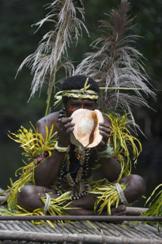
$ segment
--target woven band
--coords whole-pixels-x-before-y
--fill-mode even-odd
[[[44,207],[44,214],[46,214],[50,206],[51,198],[49,194],[47,193],[45,193],[46,199]]]
[[[54,148],[54,149],[58,151],[58,152],[65,153],[69,152],[69,146],[67,147],[62,147],[58,146],[58,142],[57,140]]]
[[[116,183],[115,185],[118,193],[120,197],[121,202],[126,205],[128,204],[128,202],[122,189],[119,183]]]
[[[80,99],[85,99],[96,100],[98,99],[98,95],[94,90],[88,89],[90,88],[90,84],[88,84],[88,82],[89,78],[86,79],[86,80],[83,88],[76,90],[78,89],[70,90],[66,90],[60,91],[55,94],[55,100],[56,100],[54,104],[54,106],[57,106],[62,101],[62,97],[70,97]]]

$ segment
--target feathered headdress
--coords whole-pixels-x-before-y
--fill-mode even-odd
[[[84,23],[84,10],[83,5],[81,0],[77,1],[69,0],[54,0],[48,7],[50,10],[46,17],[37,23],[36,24],[39,30],[45,22],[50,22],[53,24],[54,28],[44,35],[38,47],[35,52],[28,56],[22,63],[18,71],[19,72],[25,64],[32,70],[33,78],[31,88],[31,93],[30,97],[34,96],[37,91],[41,91],[43,85],[46,83],[48,84],[47,95],[47,101],[46,114],[48,113],[51,105],[51,99],[52,95],[56,92],[55,87],[58,77],[57,76],[59,69],[63,68],[65,72],[64,76],[68,75],[69,76],[73,73],[74,67],[68,57],[68,49],[72,43],[77,43],[83,29],[88,32]]]
[[[107,20],[100,21],[100,30],[102,30],[102,35],[91,44],[92,52],[87,53],[85,57],[75,70],[75,74],[83,74],[91,77],[98,82],[101,92],[100,100],[105,111],[122,111],[130,114],[133,120],[132,110],[131,105],[142,105],[149,106],[145,98],[148,95],[154,95],[154,93],[150,87],[149,81],[142,62],[143,60],[143,56],[134,46],[137,36],[132,33],[132,19],[128,16],[129,8],[129,3],[125,0],[121,0],[121,4],[117,10],[112,10],[110,14],[106,14]]]

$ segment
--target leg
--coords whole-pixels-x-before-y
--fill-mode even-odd
[[[18,203],[20,206],[28,211],[32,212],[34,210],[38,208],[44,208],[44,205],[40,199],[40,197],[44,195],[46,193],[51,193],[53,194],[49,194],[53,197],[58,197],[58,195],[54,194],[51,189],[44,187],[31,185],[27,185],[23,187],[22,187],[21,191],[18,194],[17,199]],[[88,194],[88,195],[81,199],[72,201],[70,205],[70,207],[75,208],[73,209],[69,209],[67,212],[67,214],[74,215],[94,215],[93,207],[96,199],[96,196],[91,195],[93,194]]]
[[[50,189],[45,187],[39,186],[29,185],[25,185],[27,186],[22,187],[20,192],[19,192],[17,197],[17,201],[20,206],[28,211],[32,211],[38,208],[42,208],[44,207],[42,201],[40,200],[40,196],[42,196],[46,193],[50,193],[53,191]],[[55,195],[56,196],[54,193],[53,196]]]
[[[52,197],[57,197],[57,195],[52,192],[52,190],[48,188],[40,186],[26,185],[21,190],[18,194],[17,200],[19,205],[29,211],[32,211],[37,208],[44,208],[43,204],[40,199],[40,196],[42,196],[46,193],[52,193]],[[131,176],[124,177],[121,181],[121,183],[125,183],[127,186],[125,192],[124,190],[125,196],[128,202],[133,202],[145,192],[145,185],[142,177],[141,177],[137,175],[129,175]],[[97,196],[92,194],[88,194],[88,195],[78,200],[76,200],[72,201],[70,206],[79,209],[72,209],[67,212],[68,214],[75,215],[83,215],[96,214],[93,210],[95,201],[96,201]],[[112,214],[116,214],[115,212],[113,213],[112,211]]]
[[[93,210],[94,208],[94,204],[97,199],[97,196],[93,194],[89,193],[87,195],[77,200],[74,200],[72,201],[70,206],[74,207],[75,208],[81,208],[89,210]]]

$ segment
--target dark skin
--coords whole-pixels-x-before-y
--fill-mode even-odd
[[[33,210],[40,207],[43,208],[43,204],[40,200],[40,196],[44,195],[46,193],[52,192],[52,197],[58,197],[53,190],[53,187],[56,181],[60,169],[61,163],[65,160],[66,153],[60,152],[54,149],[52,156],[44,159],[39,162],[35,170],[35,186],[29,185],[23,187],[18,195],[18,204],[29,211]],[[58,133],[58,145],[61,147],[66,147],[70,145],[70,135],[74,128],[74,124],[72,124],[72,120],[71,115],[74,111],[80,108],[83,108],[93,110],[98,108],[97,101],[85,99],[72,99],[72,98],[67,101],[65,108],[67,117],[63,117],[59,118],[59,112],[55,112],[48,115],[49,116],[44,117],[37,122],[37,128],[40,133],[45,137],[45,125],[49,128],[54,124],[57,129]],[[128,201],[131,202],[135,200],[144,193],[145,189],[143,180],[140,176],[136,175],[132,175],[122,179],[122,182],[127,184],[127,187],[124,193]],[[86,196],[78,200],[73,200],[70,205],[78,208],[77,209],[69,210],[67,214],[76,215],[90,215],[95,214],[93,210],[96,199],[96,195],[91,194],[87,194]],[[102,158],[100,160],[101,168],[98,177],[102,179],[102,178],[106,178],[111,182],[115,181],[118,177],[120,172],[120,165],[116,158]],[[100,124],[99,129],[100,133],[103,137],[101,143],[96,147],[97,151],[102,151],[105,147],[111,132],[111,127],[110,122],[106,119],[104,119],[104,123]],[[123,206],[119,207],[120,208],[112,210],[112,214],[119,214],[124,212]]]

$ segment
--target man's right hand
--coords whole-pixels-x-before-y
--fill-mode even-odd
[[[58,142],[59,146],[65,146],[63,147],[69,146],[70,142],[70,133],[73,132],[74,128],[74,124],[72,122],[72,118],[70,117],[63,117],[58,119],[58,127],[59,125],[58,132]]]

